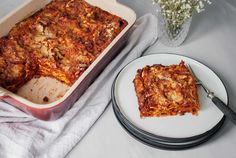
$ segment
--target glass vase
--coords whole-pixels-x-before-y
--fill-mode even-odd
[[[159,37],[160,40],[164,45],[172,47],[176,47],[182,44],[185,40],[188,34],[192,19],[192,17],[188,18],[178,30],[178,32],[174,37],[172,36],[167,24],[167,20],[165,18],[162,14],[159,6],[157,14],[158,20]]]

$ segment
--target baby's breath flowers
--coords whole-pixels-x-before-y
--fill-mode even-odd
[[[159,4],[161,11],[160,11],[163,17],[165,18],[166,24],[168,28],[168,34],[174,38],[177,36],[183,25],[185,21],[189,19],[196,11],[198,13],[204,10],[204,6],[206,3],[210,4],[212,3],[208,0],[153,0],[153,4]]]

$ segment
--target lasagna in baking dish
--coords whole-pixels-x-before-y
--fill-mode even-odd
[[[0,38],[0,85],[5,88],[13,92],[15,92],[23,85],[34,77],[41,76],[46,76],[54,78],[70,86],[78,79],[81,75],[103,51],[120,32],[124,29],[127,24],[127,22],[119,17],[92,5],[89,4],[83,0],[53,0],[41,10],[17,24],[12,28],[7,36]]]
[[[196,116],[200,108],[198,95],[196,83],[193,76],[185,65],[183,61],[177,65],[164,66],[160,64],[156,64],[151,66],[146,66],[143,68],[138,70],[134,80],[133,81],[135,88],[136,93],[138,100],[140,115],[140,117],[158,117],[162,116],[183,115],[186,113],[191,113]]]

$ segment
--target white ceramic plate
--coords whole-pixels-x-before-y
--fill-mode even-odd
[[[201,107],[198,116],[194,116],[191,114],[186,114],[182,116],[156,117],[145,118],[141,119],[138,108],[138,104],[133,83],[137,70],[147,65],[160,64],[167,65],[180,63],[181,60],[185,61],[185,63],[189,64],[195,73],[205,84],[212,91],[223,101],[227,104],[228,102],[228,98],[226,89],[222,82],[216,74],[210,69],[206,66],[199,62],[193,59],[183,56],[172,54],[154,54],[139,58],[133,61],[126,66],[120,73],[115,82],[114,89],[114,93],[116,102],[122,113],[130,122],[139,128],[146,131],[156,135],[165,137],[174,138],[184,138],[196,136],[204,133],[210,130],[218,124],[224,115],[206,96],[206,94],[203,89],[199,87],[198,89]]]

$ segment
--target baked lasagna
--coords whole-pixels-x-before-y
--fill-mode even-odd
[[[139,109],[141,118],[146,117],[157,117],[164,116],[183,115],[186,113],[191,113],[196,116],[200,108],[198,95],[196,83],[193,76],[185,65],[183,61],[181,61],[180,64],[167,66],[164,66],[160,64],[155,64],[151,66],[146,66],[143,68],[138,70],[134,80],[133,81],[135,87],[136,95],[138,99]]]
[[[53,0],[42,9],[24,20],[18,23],[12,28],[7,36],[0,38],[0,85],[5,88],[13,92],[15,92],[28,81],[34,77],[43,76],[48,76],[56,79],[70,86],[78,79],[81,75],[103,51],[111,42],[125,27],[127,23],[124,19],[89,4],[83,0]]]

